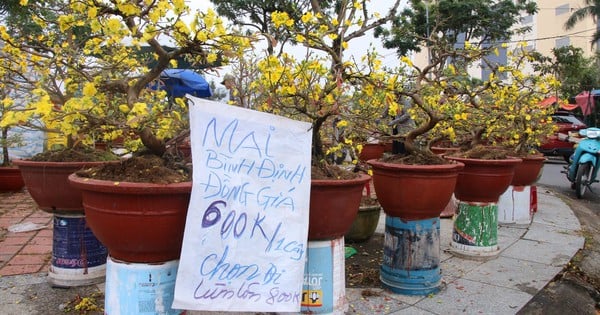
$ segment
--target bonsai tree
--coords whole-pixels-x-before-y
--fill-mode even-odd
[[[437,134],[455,140],[455,134],[452,126],[441,123],[454,119],[466,119],[465,108],[477,106],[478,96],[490,88],[490,84],[475,84],[468,73],[469,67],[480,66],[486,56],[494,55],[500,45],[495,43],[508,39],[514,34],[524,32],[528,29],[513,27],[518,21],[521,12],[535,13],[535,3],[527,1],[509,1],[489,2],[477,0],[463,2],[445,1],[426,2],[418,0],[412,0],[408,8],[396,17],[390,29],[378,28],[376,34],[382,37],[385,47],[396,49],[405,70],[396,76],[399,80],[394,86],[394,93],[398,98],[406,97],[412,105],[408,110],[417,127],[392,137],[396,140],[403,142],[408,155],[429,159],[433,155],[428,148],[433,141],[421,145],[426,135],[433,139],[430,134],[434,128],[439,128]],[[415,64],[405,55],[412,51],[419,51],[423,49],[427,50],[427,61],[422,65]]]
[[[109,141],[122,136],[129,147],[135,152],[144,148],[159,156],[167,152],[167,141],[185,129],[185,102],[181,99],[169,103],[164,91],[156,88],[156,81],[164,69],[181,67],[204,68],[220,65],[236,54],[241,54],[249,44],[252,38],[240,36],[226,26],[213,10],[193,13],[182,1],[174,1],[88,2],[64,0],[45,3],[31,2],[28,18],[40,28],[38,33],[15,33],[4,26],[0,26],[0,43],[10,77],[20,80],[21,86],[26,86],[29,91],[24,108],[9,112],[0,122],[3,127],[28,123],[38,118],[42,120],[47,131],[57,132],[67,138],[69,146],[81,143],[90,144],[97,139]],[[49,15],[55,18],[44,18]]]
[[[364,1],[339,1],[335,7],[323,7],[316,1],[311,1],[311,10],[303,14],[298,22],[285,12],[275,12],[271,14],[274,27],[283,28],[292,33],[295,41],[306,48],[304,57],[298,59],[291,54],[284,52],[279,55],[270,55],[258,63],[260,74],[258,78],[252,85],[255,95],[259,95],[260,109],[266,111],[300,120],[311,122],[313,130],[312,153],[313,174],[319,169],[324,171],[327,177],[340,177],[330,165],[340,163],[347,154],[352,155],[354,144],[352,139],[344,136],[343,130],[349,123],[344,114],[354,106],[359,104],[359,99],[369,98],[373,108],[385,108],[386,100],[394,102],[392,95],[365,93],[360,91],[376,91],[385,81],[387,75],[374,55],[365,58],[363,63],[351,59],[345,54],[350,44],[369,31],[387,22],[394,17],[400,2],[395,1],[386,15],[380,17],[376,14],[371,14]],[[299,23],[303,25],[299,28],[293,27]]]

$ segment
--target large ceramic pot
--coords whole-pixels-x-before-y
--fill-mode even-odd
[[[463,163],[465,166],[459,174],[456,186],[455,193],[456,198],[462,201],[487,203],[491,202],[496,203],[500,196],[508,187],[511,184],[515,168],[522,160],[518,158],[496,159],[495,160],[467,158],[451,156],[447,156],[448,159]]]
[[[381,206],[377,204],[377,205],[364,206],[360,206],[356,217],[351,226],[349,231],[345,235],[345,240],[352,242],[361,242],[369,240],[374,233],[378,225],[381,211]]]
[[[13,160],[13,164],[17,165],[19,168],[28,191],[31,196],[41,210],[52,213],[61,212],[61,213],[70,212],[82,213],[83,211],[81,192],[70,185],[68,179],[69,175],[81,169],[101,165],[107,162],[54,162],[19,160]]]
[[[310,204],[309,225],[308,236],[309,240],[316,240],[335,239],[343,236],[350,228],[357,215],[364,187],[371,177],[362,173],[358,178],[347,180],[311,180]]]
[[[137,263],[146,263],[161,262],[179,259],[182,243],[187,212],[192,186],[191,182],[168,184],[117,182],[84,178],[72,173],[69,177],[70,184],[82,191],[83,203],[88,224],[96,236],[108,249],[109,255],[114,259]]]
[[[397,217],[407,220],[419,220],[438,217],[449,201],[455,189],[458,173],[463,167],[463,163],[452,163],[440,165],[408,165],[384,162],[377,160],[369,160],[368,164],[372,165],[374,187],[378,199],[385,213],[392,217]]]
[[[529,186],[536,182],[540,175],[544,162],[547,159],[542,155],[529,155],[531,156],[520,157],[523,161],[515,167],[514,175],[510,185],[514,186]]]
[[[21,172],[18,167],[0,167],[0,193],[7,192],[16,192],[22,190],[24,186],[24,182],[22,177]]]

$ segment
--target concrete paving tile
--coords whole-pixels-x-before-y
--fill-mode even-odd
[[[368,289],[368,294],[363,296],[364,289],[346,289],[346,299],[348,303],[348,309],[347,314],[387,314],[406,308],[422,299],[424,297],[416,296],[406,296],[392,293],[382,289]]]
[[[420,309],[420,308],[412,306],[411,306],[404,309],[394,312],[388,314],[391,315],[425,315],[434,314],[432,312]]]
[[[527,232],[527,229],[518,228],[514,227],[508,227],[504,226],[498,228],[498,245],[501,251],[502,251],[509,247],[513,244],[521,237]]]
[[[560,244],[564,246],[570,246],[578,248],[583,248],[584,243],[584,239],[581,235],[579,230],[572,230],[561,227],[551,226],[537,223],[533,223],[530,227],[529,231],[523,236],[523,239],[533,240],[556,244]]]
[[[435,314],[514,314],[533,297],[520,291],[511,289],[463,279],[457,279],[451,283],[440,293],[430,298],[426,298],[414,305],[420,309],[425,311],[429,311]]]
[[[568,229],[576,230],[580,229],[580,224],[577,218],[567,204],[550,192],[540,193],[538,190],[538,212],[534,215],[533,222],[536,223],[541,223],[549,225],[559,226]]]
[[[566,246],[563,244],[550,243],[531,240],[523,240],[518,241],[512,246],[501,253],[501,256],[531,261],[557,267],[563,266],[570,261],[572,257],[576,254],[579,249],[573,246]]]
[[[449,282],[453,281],[457,278],[463,277],[464,275],[473,270],[485,262],[481,261],[464,259],[457,257],[453,256],[450,258],[442,261],[441,266],[443,280]]]
[[[533,295],[539,290],[543,288],[556,274],[562,270],[562,266],[556,267],[530,261],[510,258],[501,256],[497,258],[486,262],[466,274],[463,278],[474,281],[523,291]]]

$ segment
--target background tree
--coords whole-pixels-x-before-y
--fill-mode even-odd
[[[578,23],[584,20],[589,18],[593,19],[595,25],[597,25],[598,19],[600,16],[600,0],[584,0],[585,6],[575,10],[567,20],[564,26],[566,30],[570,30]],[[593,47],[600,39],[600,28],[596,27],[596,30],[592,37],[590,43]]]
[[[418,52],[429,45],[431,36],[440,37],[449,47],[467,42],[478,47],[484,45],[509,39],[514,35],[521,34],[528,31],[530,27],[515,28],[520,19],[521,13],[534,14],[538,11],[534,1],[524,0],[513,1],[509,0],[494,1],[480,0],[442,0],[436,1],[410,0],[410,5],[398,15],[389,29],[379,28],[374,35],[383,37],[384,47],[397,50],[398,56],[403,56],[412,51]]]
[[[281,51],[287,41],[290,40],[291,33],[285,28],[275,27],[272,21],[272,14],[275,12],[285,12],[290,16],[291,21],[295,21],[295,27],[301,27],[300,18],[306,11],[310,10],[311,0],[215,0],[211,0],[220,15],[229,19],[235,25],[240,26],[253,32],[257,32],[267,37],[267,48],[268,54],[274,54],[274,46],[279,46]],[[321,6],[328,6],[334,1],[328,0],[319,2]]]
[[[536,61],[534,65],[534,69],[544,74],[549,73],[556,75],[561,83],[560,91],[560,96],[567,98],[574,97],[582,91],[588,91],[599,85],[600,81],[600,71],[596,66],[598,57],[586,58],[582,49],[570,45],[552,49],[552,56],[544,56],[536,52],[532,53]]]

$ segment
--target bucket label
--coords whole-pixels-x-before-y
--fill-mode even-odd
[[[107,315],[118,314],[147,314],[175,315],[182,314],[182,310],[176,310],[171,308],[174,296],[174,290],[177,271],[178,261],[172,261],[159,265],[155,265],[136,263],[122,263],[109,260],[107,264],[106,275],[106,290],[105,307]]]
[[[66,217],[55,215],[53,219],[53,247],[51,264],[56,267],[70,269],[74,269],[89,268],[104,265],[107,258],[107,249],[95,236],[91,230],[87,225],[84,216]]]
[[[317,241],[309,242],[305,266],[302,295],[301,307],[302,312],[319,313],[331,313],[335,310],[344,306],[334,305],[335,297],[340,294],[340,287],[345,286],[344,279],[344,273],[338,271],[343,270],[343,237],[340,241]]]
[[[440,256],[440,239],[439,218],[421,220],[407,221],[403,221],[399,218],[391,217],[386,217],[383,264],[395,269],[407,270],[429,270],[439,268]]]
[[[498,205],[494,203],[481,204],[477,203],[469,203],[460,201],[453,229],[452,238],[454,242],[465,245],[482,247],[497,246],[498,218]]]

